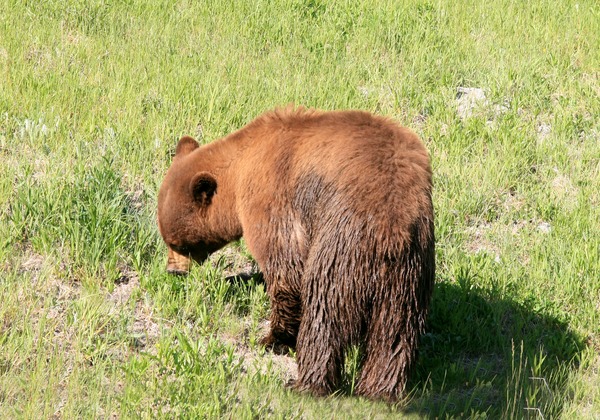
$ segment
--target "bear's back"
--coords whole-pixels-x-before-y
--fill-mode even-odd
[[[265,114],[254,123],[259,128],[253,148],[253,157],[246,162],[252,169],[246,176],[253,180],[270,180],[261,185],[260,191],[273,202],[281,203],[302,214],[305,223],[314,226],[328,219],[335,223],[345,220],[357,226],[372,224],[372,228],[378,226],[377,234],[393,234],[397,230],[399,235],[406,236],[408,227],[421,217],[432,218],[431,193],[431,172],[428,153],[416,134],[391,120],[362,111],[339,111],[327,112],[285,109]]]
[[[282,110],[275,110],[260,117],[248,127],[255,125],[260,126],[260,141],[254,146],[263,150],[257,154],[263,157],[259,164],[277,163],[277,158],[288,160],[288,165],[299,171],[308,169],[331,175],[343,181],[346,177],[358,172],[372,177],[395,171],[395,168],[403,168],[401,175],[410,176],[410,170],[406,165],[422,168],[429,172],[429,159],[427,151],[417,136],[408,129],[399,125],[390,119],[374,115],[364,111],[338,111],[324,112],[312,110],[287,108]]]

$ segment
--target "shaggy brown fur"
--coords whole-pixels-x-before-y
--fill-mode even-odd
[[[290,108],[266,113],[238,131],[220,140],[201,147],[190,137],[180,139],[173,162],[160,189],[158,209],[160,231],[169,249],[168,271],[178,273],[188,272],[190,256],[201,263],[209,253],[242,236],[263,272],[271,302],[271,331],[262,343],[272,347],[297,347],[298,373],[296,387],[320,395],[330,394],[338,386],[345,353],[350,345],[362,345],[364,356],[357,391],[360,395],[393,401],[402,395],[410,369],[414,364],[419,336],[423,331],[434,280],[434,235],[431,170],[427,151],[415,134],[389,120],[359,111],[324,112]]]

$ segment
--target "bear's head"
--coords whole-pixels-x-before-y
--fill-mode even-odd
[[[168,257],[167,272],[174,274],[188,274],[191,260],[202,263],[210,253],[222,247],[227,242],[220,238],[211,223],[209,215],[214,197],[217,192],[217,179],[206,167],[206,163],[197,155],[199,145],[192,137],[183,137],[178,143],[172,164],[167,173],[160,188],[158,198],[158,224],[160,232],[168,248]]]

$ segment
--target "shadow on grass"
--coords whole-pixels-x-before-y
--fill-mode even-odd
[[[566,384],[570,370],[576,367],[577,356],[584,346],[583,340],[571,331],[564,322],[535,309],[534,302],[522,304],[501,297],[500,293],[477,287],[468,274],[458,277],[458,284],[438,283],[435,288],[426,335],[421,340],[419,359],[409,389],[413,389],[413,398],[403,411],[414,412],[431,417],[488,415],[494,418],[553,418],[559,415],[565,402]]]
[[[225,280],[232,285],[237,286],[244,284],[252,280],[257,284],[264,284],[264,279],[262,273],[251,273],[244,272],[225,277]]]

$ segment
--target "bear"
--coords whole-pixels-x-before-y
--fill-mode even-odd
[[[429,155],[424,145],[415,133],[387,118],[358,110],[325,111],[287,106],[264,113],[239,130],[201,147],[192,137],[181,137],[158,194],[158,228],[168,248],[168,273],[187,274],[192,260],[201,263],[214,251],[242,237],[262,272],[271,305],[270,330],[261,342],[271,350],[295,348],[299,373],[292,387],[321,397],[330,394],[339,388],[345,357],[350,346],[358,346],[362,355],[356,395],[395,402],[404,396],[408,376],[415,363],[419,338],[423,332],[433,289],[435,272],[434,215],[432,200],[432,173]]]

